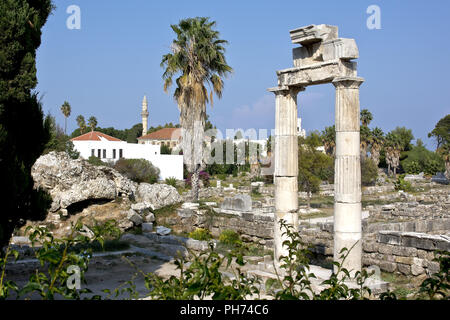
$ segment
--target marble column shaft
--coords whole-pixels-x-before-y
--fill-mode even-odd
[[[272,90],[276,96],[275,140],[275,145],[274,149],[275,161],[274,181],[275,185],[275,208],[274,247],[275,262],[282,255],[287,255],[287,251],[282,244],[287,238],[281,234],[285,231],[280,229],[280,220],[284,220],[289,224],[293,226],[295,230],[298,230],[298,153],[297,120],[297,93],[305,89],[294,87],[290,88],[285,87]]]
[[[340,256],[340,252],[344,247],[351,250],[344,262],[343,266],[353,274],[361,269],[362,248],[361,209],[361,177],[360,154],[360,115],[359,88],[364,80],[358,77],[341,77],[335,79],[333,83],[336,89],[335,121],[336,137],[335,180],[334,229],[334,260],[341,262]]]

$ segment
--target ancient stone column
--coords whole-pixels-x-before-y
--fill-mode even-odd
[[[286,230],[280,230],[280,220],[284,220],[287,223],[293,226],[295,230],[298,230],[298,159],[297,114],[297,93],[305,89],[298,87],[278,87],[268,90],[276,94],[275,140],[274,153],[275,170],[274,171],[275,197],[274,257],[277,262],[280,255],[287,255],[287,249],[283,248],[282,244],[286,237],[281,234]]]
[[[334,233],[334,260],[341,262],[340,257],[340,252],[344,247],[348,249],[352,248],[344,262],[343,266],[353,274],[361,269],[362,246],[361,211],[361,178],[360,155],[360,114],[359,87],[365,79],[357,77],[337,77],[333,82],[336,89],[335,119],[336,141],[335,176]]]

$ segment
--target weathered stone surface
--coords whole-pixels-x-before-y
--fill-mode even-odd
[[[251,211],[252,209],[252,201],[250,196],[248,195],[240,194],[242,195],[236,195],[236,196],[232,198],[228,197],[224,199],[224,202],[220,205],[221,209],[231,210],[242,211]]]
[[[406,275],[410,275],[411,273],[411,266],[406,264],[398,263],[397,265],[398,271]]]
[[[141,202],[146,201],[154,205],[154,209],[158,209],[166,206],[178,203],[182,201],[182,199],[175,187],[169,185],[163,184],[155,184],[141,183],[137,188],[136,195],[136,199]]]
[[[310,25],[303,27],[290,30],[290,36],[293,44],[297,44],[306,45],[316,42],[336,39],[338,36],[338,28],[335,26],[321,24],[319,25]]]
[[[147,214],[155,209],[153,205],[149,202],[146,201],[137,203],[131,205],[131,209],[132,209],[138,213],[139,215],[143,216]]]
[[[153,223],[151,222],[144,222],[146,223],[142,223],[142,231],[145,232],[152,232],[153,230]]]
[[[421,266],[413,264],[411,267],[411,274],[415,276],[422,274],[425,272],[425,269]]]
[[[416,257],[417,255],[418,250],[416,248],[399,246],[392,246],[392,253],[397,256],[403,256]]]
[[[391,273],[396,271],[397,269],[397,264],[392,262],[388,262],[382,261],[378,264],[380,268],[380,269],[387,272],[391,272]]]
[[[73,204],[87,200],[104,199],[114,199],[121,195],[131,196],[135,194],[137,184],[120,174],[115,170],[106,166],[94,166],[82,159],[71,159],[66,152],[49,152],[51,153],[39,157],[32,168],[32,176],[35,183],[35,188],[41,188],[49,192],[53,200],[50,211],[54,212],[60,209],[65,209]]]
[[[132,209],[130,209],[127,214],[127,219],[131,221],[136,225],[141,225],[143,221],[143,218]]]
[[[387,244],[380,244],[378,247],[378,252],[383,253],[381,254],[385,254],[392,255],[393,253],[393,249],[394,251],[395,246]]]
[[[152,213],[150,213],[146,215],[144,219],[146,223],[147,222],[150,223],[150,222],[154,222],[155,220],[155,215]]]
[[[398,256],[396,257],[395,258],[395,262],[403,264],[412,265],[414,262],[414,258],[412,257],[408,257]]]
[[[171,229],[163,226],[157,226],[156,231],[157,234],[159,235],[166,236],[164,235],[169,235],[171,231]]]

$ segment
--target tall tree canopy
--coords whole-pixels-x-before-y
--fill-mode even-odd
[[[0,216],[0,247],[8,241],[14,228],[24,223],[28,219],[33,220],[44,219],[51,199],[42,191],[33,189],[34,182],[31,176],[31,168],[35,161],[40,155],[49,139],[49,123],[44,121],[41,103],[33,90],[37,84],[36,71],[36,51],[41,43],[41,30],[53,8],[51,0],[1,0],[0,5],[0,153],[0,193],[2,197]]]
[[[445,174],[448,179],[450,179],[450,114],[439,120],[434,129],[428,135],[428,137],[435,137],[437,144],[436,152],[440,154],[442,158],[445,162]]]
[[[219,38],[219,32],[212,28],[217,24],[205,17],[182,19],[178,25],[170,25],[176,36],[172,43],[171,52],[162,57],[161,67],[165,68],[163,75],[165,92],[173,84],[174,78],[177,85],[174,94],[180,113],[180,122],[182,129],[182,145],[184,162],[192,176],[192,192],[194,200],[198,200],[199,173],[203,166],[203,140],[206,117],[206,105],[209,101],[213,105],[213,93],[221,98],[224,86],[223,78],[233,70],[226,62],[224,45],[228,42]],[[208,91],[206,84],[212,89]]]
[[[437,149],[447,144],[450,144],[450,114],[439,120],[435,127],[428,135],[429,138],[434,137],[436,140],[437,145]]]

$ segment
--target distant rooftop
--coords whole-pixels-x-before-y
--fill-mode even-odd
[[[171,140],[178,141],[181,136],[181,128],[164,128],[157,131],[148,134],[144,136],[139,137],[138,140]]]
[[[87,133],[71,139],[71,141],[123,141],[121,140],[116,138],[100,132],[94,131],[92,131]]]

